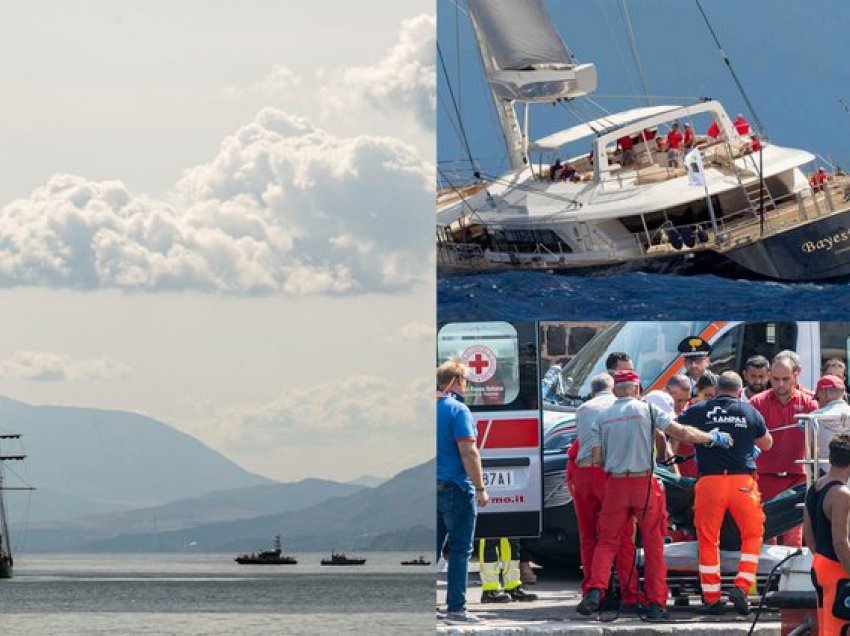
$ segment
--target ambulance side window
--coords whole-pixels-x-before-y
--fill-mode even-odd
[[[820,322],[821,344],[820,361],[822,369],[824,363],[830,359],[837,358],[847,363],[848,347],[848,338],[850,338],[850,322]],[[820,373],[820,369],[818,369],[818,377]]]
[[[712,344],[711,361],[710,369],[715,373],[719,373],[726,370],[736,370],[736,366],[741,335],[743,329],[743,325],[738,325],[733,327],[719,338],[716,342]]]
[[[459,358],[468,366],[469,373],[465,398],[469,406],[496,407],[515,402],[520,390],[520,344],[516,328],[508,322],[481,322],[477,323],[451,323],[442,327],[438,334],[438,361],[442,362],[450,358]]]
[[[793,322],[754,322],[745,324],[741,354],[741,358],[738,365],[734,370],[741,372],[748,357],[756,355],[763,355],[770,361],[779,352],[785,350],[797,350],[797,325]]]

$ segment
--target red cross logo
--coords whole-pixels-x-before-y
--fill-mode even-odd
[[[473,359],[468,362],[468,366],[471,367],[476,375],[481,375],[486,368],[491,364],[478,352]]]
[[[461,358],[469,368],[468,379],[475,383],[483,383],[493,377],[496,372],[497,366],[497,358],[493,350],[483,345],[472,345],[462,352]]]

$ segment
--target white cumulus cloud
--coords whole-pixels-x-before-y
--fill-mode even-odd
[[[341,137],[312,125],[308,120],[268,107],[224,140],[212,161],[187,170],[172,194],[160,200],[132,193],[119,181],[94,181],[75,175],[56,175],[26,198],[18,199],[0,208],[0,284],[135,290],[195,290],[232,294],[343,294],[403,290],[428,278],[432,267],[428,222],[433,212],[433,165],[423,160],[412,147],[395,138],[367,136]]]
[[[84,359],[73,358],[69,355],[19,349],[14,351],[8,359],[0,360],[0,377],[39,381],[94,380],[126,376],[130,369],[127,365],[107,357]]]

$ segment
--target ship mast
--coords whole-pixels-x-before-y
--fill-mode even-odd
[[[554,28],[542,0],[468,0],[469,14],[487,80],[502,130],[511,165],[514,170],[521,170],[528,162],[529,108],[532,103],[552,103],[562,99],[571,99],[594,91],[596,87],[596,71],[593,64],[578,64]],[[524,105],[522,125],[516,112],[516,101]]]
[[[20,461],[26,458],[26,455],[2,455],[2,440],[16,439],[20,439],[21,434],[6,434],[4,433],[0,435],[0,563],[6,561],[11,566],[13,561],[12,558],[11,549],[5,504],[5,500],[3,494],[4,490],[17,490],[22,488],[10,488],[5,486],[3,463],[5,461]]]

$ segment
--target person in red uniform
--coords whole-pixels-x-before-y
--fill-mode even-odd
[[[721,134],[721,130],[719,125],[717,121],[713,120],[706,133],[708,137],[713,140],[717,140]]]
[[[850,578],[850,542],[847,537],[850,532],[850,489],[846,486],[850,475],[850,434],[841,431],[833,437],[829,444],[829,471],[808,489],[805,501],[803,530],[806,542],[813,554],[811,574],[817,593],[817,612],[818,634],[832,636],[846,635],[850,622],[848,610],[848,587],[845,582]]]
[[[680,133],[678,123],[673,123],[671,131],[668,134],[666,139],[668,167],[678,167],[679,163],[679,151],[684,138],[681,132]]]
[[[748,135],[750,131],[750,124],[744,117],[741,113],[738,113],[734,122],[733,121],[733,126],[734,126],[739,135]]]
[[[804,467],[796,462],[805,458],[805,432],[797,426],[794,416],[812,412],[818,408],[818,402],[799,386],[799,376],[802,369],[793,352],[782,351],[773,358],[770,371],[771,388],[751,397],[749,402],[762,416],[775,441],[772,449],[761,454],[757,461],[758,485],[766,502],[783,491],[805,482]],[[800,547],[802,543],[802,529],[798,526],[785,533],[781,538],[784,545]]]
[[[635,157],[634,158],[633,142],[630,135],[625,135],[617,140],[617,146],[621,149],[620,163],[624,168],[633,164]]]
[[[730,434],[735,442],[731,449],[697,448],[699,476],[695,489],[694,515],[699,545],[699,573],[706,613],[721,614],[726,606],[721,599],[721,577],[719,551],[720,534],[725,512],[729,511],[741,534],[741,550],[738,573],[728,597],[740,614],[750,613],[746,594],[755,581],[764,530],[764,516],[760,494],[755,479],[754,445],[762,451],[769,450],[773,442],[762,417],[752,406],[739,399],[742,388],[742,379],[734,371],[724,371],[717,378],[717,397],[689,408],[677,417],[680,423],[692,425],[705,431],[717,428]]]
[[[612,404],[616,398],[612,392],[614,382],[610,373],[605,373],[592,377],[591,382],[592,398],[580,406],[576,412],[576,441],[571,445],[569,454],[573,455],[567,483],[573,497],[574,509],[578,525],[582,568],[582,593],[588,592],[593,556],[598,538],[598,521],[607,483],[607,477],[601,465],[593,462],[592,455],[593,434],[592,425],[598,414]],[[633,537],[633,523],[627,523],[622,533],[621,545],[616,560],[616,567],[621,590],[622,611],[629,613],[637,610],[637,576],[631,574],[636,550]],[[618,361],[620,365],[631,367],[631,359]]]
[[[824,167],[819,167],[817,171],[811,176],[809,181],[811,186],[813,190],[817,190],[819,191],[823,190],[824,186],[828,179],[828,175]]]
[[[588,590],[576,609],[580,614],[589,615],[599,608],[603,591],[607,588],[612,564],[620,546],[623,527],[631,517],[637,517],[645,554],[644,578],[646,591],[648,619],[657,619],[664,615],[668,592],[663,548],[667,514],[663,488],[654,476],[654,438],[660,430],[673,438],[697,443],[731,447],[733,440],[728,434],[715,430],[710,433],[676,423],[669,415],[640,400],[640,379],[635,371],[615,371],[613,392],[617,399],[594,419],[592,428],[596,436],[592,452],[593,461],[603,462],[609,480],[599,517],[599,534]]]
[[[695,144],[695,138],[692,126],[688,122],[684,126],[684,132],[683,145],[685,149],[691,149]]]

